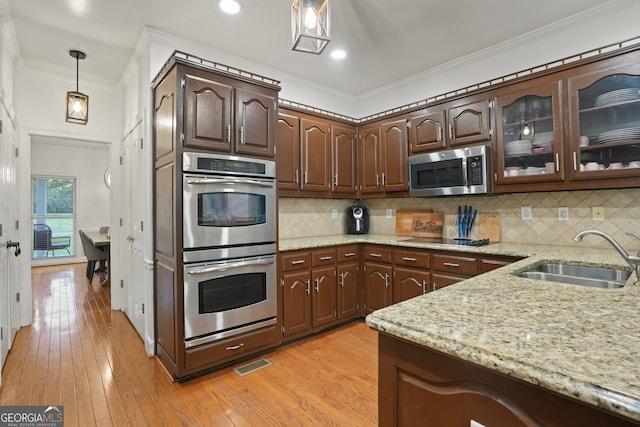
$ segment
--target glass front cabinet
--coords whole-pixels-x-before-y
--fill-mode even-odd
[[[496,92],[496,124],[497,130],[494,178],[496,186],[503,184],[521,184],[560,181],[564,179],[563,149],[562,90],[561,82],[556,79],[540,78],[530,81],[523,82]]]
[[[570,179],[575,180],[608,179],[630,179],[637,187],[640,174],[640,62],[602,69],[598,69],[568,78],[567,83],[569,97],[570,139]]]

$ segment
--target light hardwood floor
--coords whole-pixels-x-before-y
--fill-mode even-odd
[[[258,358],[266,358],[272,365],[241,377],[230,367],[181,383],[173,383],[155,358],[147,356],[141,339],[121,311],[110,311],[110,289],[99,285],[97,275],[90,285],[85,276],[85,264],[32,268],[33,324],[19,330],[3,370],[0,405],[64,405],[65,426],[157,426],[166,425],[205,426],[330,426],[377,426],[377,334],[361,322],[354,322],[335,330],[283,346]]]

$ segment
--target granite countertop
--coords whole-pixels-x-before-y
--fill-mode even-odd
[[[280,242],[280,251],[353,243],[372,243],[526,257],[518,262],[447,287],[376,311],[366,318],[367,325],[379,331],[462,359],[633,419],[640,421],[640,286],[634,285],[635,275],[621,289],[601,289],[521,278],[512,274],[542,261],[568,261],[586,264],[628,268],[623,259],[612,249],[591,249],[586,242],[564,247],[559,246],[508,244],[494,244],[482,247],[455,247],[407,242],[393,236],[366,235],[362,236],[330,236],[318,238],[288,239]]]

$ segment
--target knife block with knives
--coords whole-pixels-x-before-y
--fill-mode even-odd
[[[465,205],[463,209],[459,204],[458,209],[457,223],[458,227],[458,238],[463,239],[468,239],[477,215],[477,209],[473,209],[473,207]]]

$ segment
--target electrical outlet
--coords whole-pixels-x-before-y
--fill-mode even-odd
[[[605,217],[605,207],[603,206],[593,206],[592,209],[592,219],[596,221],[604,221]]]
[[[332,211],[332,219],[337,219],[338,217],[337,209],[335,208],[333,208]]]
[[[558,207],[558,220],[561,221],[568,221],[569,219],[569,211],[568,207]]]
[[[393,217],[393,210],[391,209],[386,209],[386,218],[388,219],[392,219]]]
[[[521,219],[524,220],[532,220],[533,216],[532,215],[532,207],[530,206],[522,206],[521,209]]]

